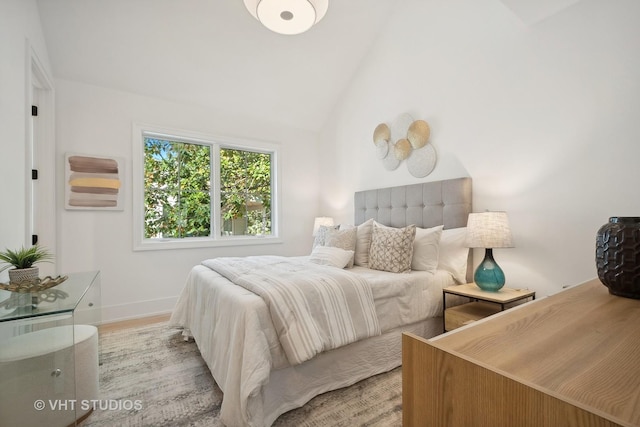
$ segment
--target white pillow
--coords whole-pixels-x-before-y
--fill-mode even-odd
[[[326,236],[325,242],[325,246],[336,247],[355,253],[356,243],[356,232],[357,232],[355,227],[350,228],[343,229],[337,230],[329,230]],[[352,257],[347,266],[349,268],[353,267],[354,261]]]
[[[465,244],[467,227],[465,227],[443,230],[440,241],[438,264],[437,270],[445,270],[451,273],[455,281],[461,284],[467,283],[466,277],[469,249]]]
[[[337,247],[321,246],[317,246],[313,249],[308,261],[318,264],[331,266],[339,268],[344,268],[349,263],[353,256],[354,252],[350,250],[345,250]]]
[[[357,226],[355,254],[354,255],[354,264],[360,266],[365,267],[369,267],[369,252],[371,241],[374,219],[370,219],[365,222]]]
[[[440,241],[443,229],[442,225],[430,228],[416,228],[416,234],[413,246],[413,255],[411,265],[412,270],[436,272],[438,265]]]

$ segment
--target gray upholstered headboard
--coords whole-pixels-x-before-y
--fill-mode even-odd
[[[447,180],[355,192],[355,224],[358,225],[371,218],[384,225],[395,227],[402,227],[413,224],[419,227],[426,228],[443,224],[445,229],[461,227],[466,226],[468,216],[472,208],[471,178],[459,178]]]
[[[471,177],[439,181],[355,192],[355,224],[359,225],[371,218],[384,225],[395,227],[402,227],[413,224],[419,227],[428,228],[443,224],[445,229],[462,227],[466,226],[468,217],[472,210],[472,192]],[[472,262],[471,258],[472,250],[469,256],[467,279],[472,278]]]

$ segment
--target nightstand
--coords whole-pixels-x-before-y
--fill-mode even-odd
[[[505,310],[505,305],[530,298],[535,301],[535,292],[527,289],[517,289],[504,287],[496,292],[482,291],[474,282],[461,285],[451,286],[443,289],[444,327],[445,332],[449,331]],[[447,294],[461,296],[469,298],[470,302],[468,303],[447,308],[446,301]]]

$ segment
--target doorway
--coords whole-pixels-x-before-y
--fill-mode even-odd
[[[56,224],[56,161],[54,111],[54,93],[53,82],[33,49],[28,45],[28,54],[30,58],[30,65],[27,72],[27,101],[26,162],[27,169],[26,226],[26,246],[38,243],[53,253],[57,254]],[[54,276],[57,270],[55,257],[52,263],[46,263],[40,264],[41,276]]]

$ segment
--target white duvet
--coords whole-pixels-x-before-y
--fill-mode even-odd
[[[290,363],[299,364],[325,351],[341,347],[356,341],[380,334],[371,288],[367,282],[359,276],[338,268],[301,261],[300,259],[280,256],[251,256],[247,257],[227,257],[206,260],[201,263],[234,283],[260,296],[267,304],[276,333]]]
[[[272,323],[270,313],[262,298],[244,288],[234,285],[228,280],[204,265],[198,265],[191,270],[170,321],[170,325],[184,328],[185,336],[193,336],[217,383],[224,392],[220,415],[221,421],[228,426],[261,426],[270,425],[274,418],[273,414],[264,414],[262,388],[268,383],[271,372],[290,366]],[[438,271],[435,276],[428,272],[387,273],[354,266],[349,272],[364,278],[370,284],[380,328],[383,332],[430,317],[442,315],[442,287],[452,284],[450,274]],[[305,262],[306,257],[298,257],[299,262]]]

